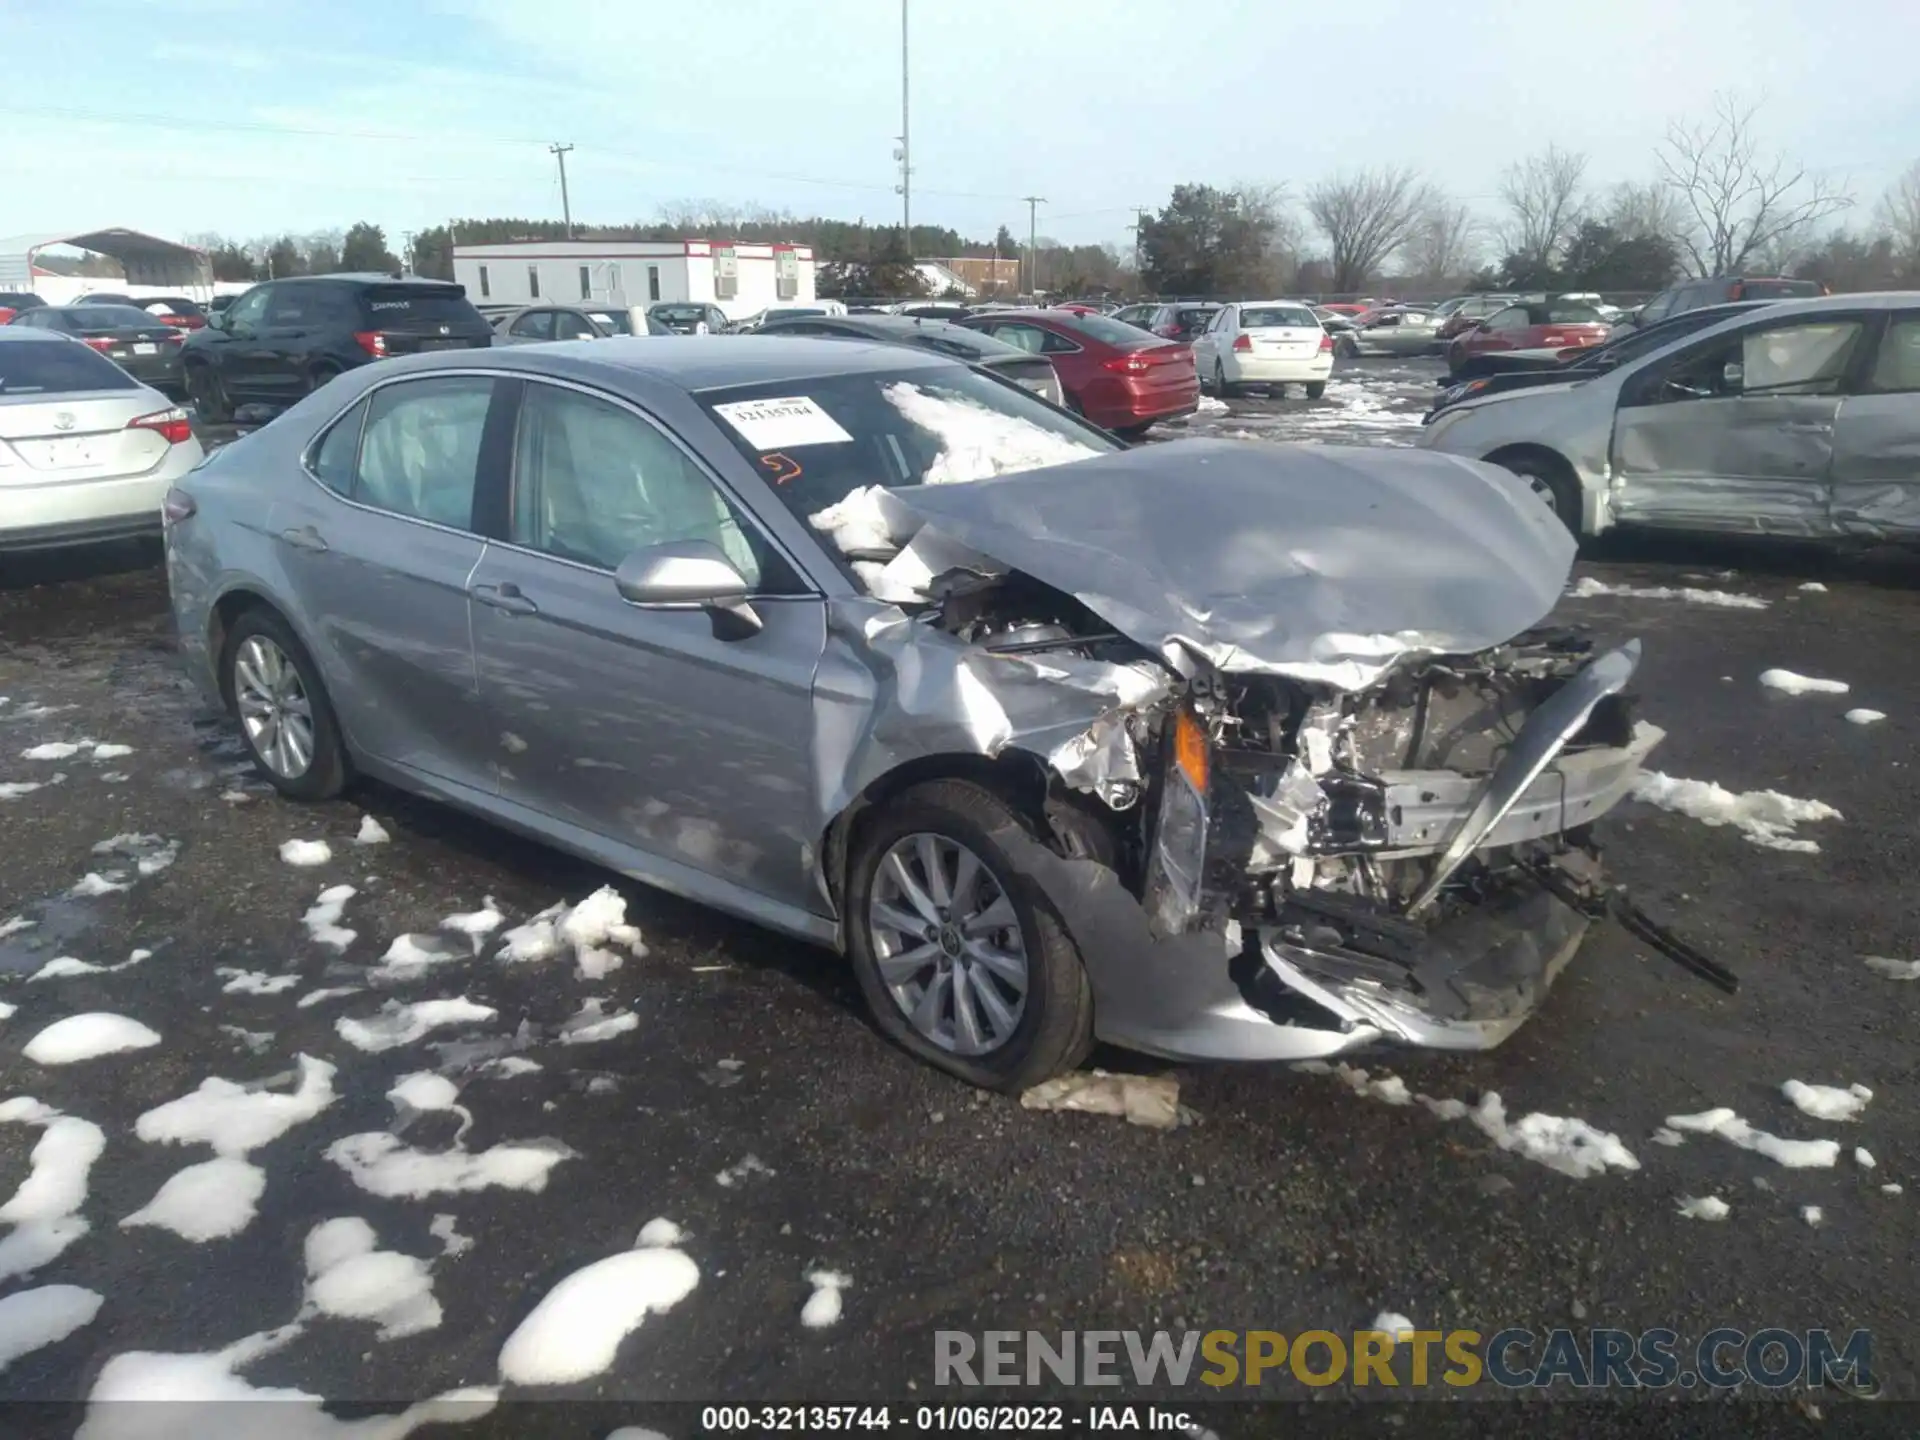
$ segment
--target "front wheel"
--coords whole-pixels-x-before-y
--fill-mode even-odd
[[[1024,829],[1016,813],[996,795],[969,782],[938,781],[915,787],[882,806],[862,828],[852,853],[845,902],[847,949],[859,984],[881,1032],[915,1056],[978,1086],[1016,1092],[1077,1066],[1091,1048],[1093,1007],[1090,985],[1076,946],[1035,882],[1023,875],[998,837]]]
[[[1565,467],[1542,455],[1522,454],[1500,458],[1495,462],[1526,481],[1534,494],[1547,503],[1570,532],[1577,538],[1581,533],[1581,521],[1578,483]]]
[[[232,625],[222,654],[221,683],[254,763],[267,781],[288,798],[307,801],[330,799],[344,789],[348,765],[338,726],[315,664],[285,621],[269,610],[258,608],[245,611]]]
[[[203,362],[187,366],[184,377],[185,388],[197,415],[206,424],[229,424],[233,417],[232,405],[222,382],[209,364]]]
[[[1309,382],[1304,385],[1305,398],[1310,401],[1324,398],[1327,387],[1327,382]]]
[[[1214,388],[1217,396],[1223,400],[1234,394],[1235,388],[1226,380],[1223,362],[1216,360],[1214,371]]]

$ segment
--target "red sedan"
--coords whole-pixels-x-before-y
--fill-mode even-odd
[[[1194,413],[1199,403],[1199,383],[1190,346],[1168,341],[1103,315],[1075,313],[1057,308],[1026,311],[994,311],[974,316],[962,323],[1052,362],[1070,408],[1098,425],[1129,436],[1144,432],[1155,421]]]
[[[1606,341],[1612,329],[1591,306],[1565,302],[1515,302],[1454,337],[1447,346],[1449,369],[1456,369],[1471,356],[1500,351],[1535,350],[1578,350]]]

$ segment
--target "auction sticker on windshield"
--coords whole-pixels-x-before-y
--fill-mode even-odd
[[[757,450],[764,452],[809,445],[851,443],[853,437],[808,396],[793,396],[717,404],[713,410]]]

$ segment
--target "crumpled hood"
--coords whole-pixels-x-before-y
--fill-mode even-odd
[[[945,537],[1074,596],[1116,629],[1180,666],[1190,650],[1222,670],[1280,674],[1349,690],[1368,686],[1405,655],[1473,652],[1504,641],[1542,620],[1559,599],[1575,554],[1575,542],[1557,518],[1514,477],[1497,467],[1431,451],[1193,440],[1140,447],[1079,462],[971,483],[897,488],[889,496]]]

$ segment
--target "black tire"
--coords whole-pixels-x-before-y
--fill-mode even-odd
[[[1353,359],[1358,357],[1358,351],[1357,344],[1348,337],[1343,336],[1336,341],[1335,351],[1338,358]]]
[[[257,770],[282,796],[307,802],[331,799],[343,790],[351,773],[341,735],[317,666],[282,616],[262,605],[244,611],[231,625],[220,659],[219,679],[223,696]],[[252,732],[241,719],[236,663],[246,642],[256,636],[272,643],[290,664],[308,704],[311,727],[311,759],[303,771],[294,775],[283,774],[265,758]]]
[[[1152,421],[1148,423],[1115,428],[1114,433],[1129,442],[1136,441],[1144,437],[1151,427]]]
[[[310,394],[320,389],[337,376],[342,373],[341,368],[330,363],[321,363],[313,367],[308,373],[308,393]]]
[[[1319,400],[1324,397],[1327,387],[1327,382],[1309,382],[1304,385],[1304,395],[1307,400]]]
[[[1223,362],[1216,360],[1214,375],[1214,386],[1216,395],[1223,400],[1235,396],[1239,387],[1229,384],[1225,378]]]
[[[1566,466],[1553,457],[1531,452],[1502,456],[1493,462],[1526,480],[1540,497],[1551,505],[1559,519],[1576,538],[1582,534],[1578,483]]]
[[[880,1031],[915,1057],[982,1088],[1014,1093],[1079,1066],[1092,1047],[1093,998],[1084,966],[1064,923],[1036,884],[1023,878],[993,835],[1010,825],[1028,829],[1014,810],[991,792],[967,781],[945,780],[918,785],[878,807],[861,825],[850,856],[845,903],[847,950],[859,985]],[[916,834],[933,834],[967,847],[1005,889],[1019,923],[1028,969],[1024,1007],[1008,1038],[995,1049],[966,1057],[941,1046],[915,1028],[881,975],[870,928],[869,909],[878,870],[894,843]]]
[[[212,425],[232,423],[233,408],[223,383],[211,365],[201,362],[187,366],[183,377],[186,391],[201,422]]]

